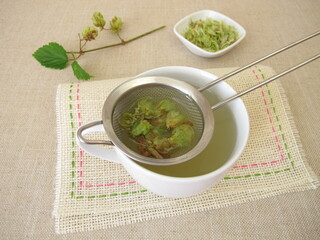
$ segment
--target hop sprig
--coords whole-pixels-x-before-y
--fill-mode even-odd
[[[86,53],[126,44],[130,42],[150,34],[161,29],[165,27],[165,25],[150,31],[127,40],[122,39],[119,34],[122,29],[123,23],[121,18],[116,16],[112,18],[110,22],[109,21],[110,28],[105,28],[106,22],[102,13],[98,12],[94,12],[91,19],[93,26],[88,26],[83,29],[81,33],[78,34],[79,38],[79,51],[67,51],[59,44],[55,42],[51,42],[43,46],[38,49],[33,53],[33,57],[43,66],[48,68],[59,69],[63,69],[67,67],[67,62],[72,61],[71,65],[74,75],[80,80],[87,80],[93,77],[93,76],[86,72],[79,64],[77,60]],[[86,50],[84,48],[87,43],[97,38],[99,34],[99,30],[104,31],[108,30],[116,34],[120,40],[119,43],[112,44],[92,49]]]

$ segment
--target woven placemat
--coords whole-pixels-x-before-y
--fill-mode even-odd
[[[290,192],[314,189],[319,186],[319,181],[305,161],[298,134],[295,128],[284,93],[279,82],[273,82],[247,95],[242,98],[247,108],[250,119],[250,137],[247,147],[242,156],[220,182],[203,193],[192,197],[177,199],[166,198],[151,193],[135,182],[120,164],[105,161],[91,156],[83,151],[76,145],[75,136],[77,128],[86,122],[100,119],[104,101],[111,90],[128,78],[64,84],[59,85],[57,92],[57,126],[58,136],[56,182],[56,197],[53,214],[56,220],[56,233],[64,233],[102,229],[156,218],[173,216],[224,207]],[[275,74],[271,67],[257,65],[231,78],[227,82],[237,91],[244,89]],[[222,68],[220,69],[208,69],[207,71],[219,76],[223,75],[235,68]]]

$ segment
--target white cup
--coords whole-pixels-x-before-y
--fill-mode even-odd
[[[229,108],[235,125],[235,138],[233,142],[233,147],[230,151],[228,159],[218,168],[202,175],[181,177],[169,176],[152,171],[128,157],[115,147],[114,149],[107,149],[97,145],[83,143],[77,135],[77,144],[85,151],[92,155],[102,159],[122,164],[129,174],[141,185],[153,193],[166,197],[178,198],[187,197],[201,193],[218,182],[226,174],[227,170],[231,168],[241,155],[246,146],[249,135],[249,118],[244,104],[240,98],[235,100],[222,107]],[[205,71],[189,67],[173,66],[169,66],[150,70],[139,75],[136,77],[157,76],[161,76],[173,78],[186,82],[196,87],[200,87],[217,78],[217,77]],[[221,82],[206,90],[206,96],[214,95],[221,100],[228,98],[236,93],[226,82]],[[105,132],[101,120],[87,123],[93,125],[87,128],[83,133],[84,135],[91,132]],[[176,168],[180,166],[177,164]]]

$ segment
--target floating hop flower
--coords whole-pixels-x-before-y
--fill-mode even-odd
[[[98,35],[98,31],[95,27],[87,26],[84,30],[83,28],[82,34],[83,38],[88,41],[94,40]]]
[[[96,12],[93,14],[92,21],[94,26],[98,27],[102,30],[104,27],[106,23],[106,22],[103,16],[100,12]]]
[[[122,28],[123,23],[121,19],[122,18],[120,18],[116,16],[110,21],[110,30],[114,32],[114,33],[118,33]]]

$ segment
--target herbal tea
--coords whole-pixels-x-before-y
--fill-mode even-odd
[[[145,168],[157,173],[164,175],[178,177],[190,177],[197,176],[209,173],[223,165],[229,158],[232,153],[234,146],[236,138],[236,130],[235,121],[231,112],[229,108],[225,106],[213,112],[214,116],[215,122],[214,130],[212,138],[206,149],[202,152],[196,157],[190,160],[183,163],[169,166],[157,166],[145,164],[137,162],[137,163]],[[212,105],[213,105],[219,101],[217,99],[213,99],[213,95],[208,95],[210,96],[206,96]]]

